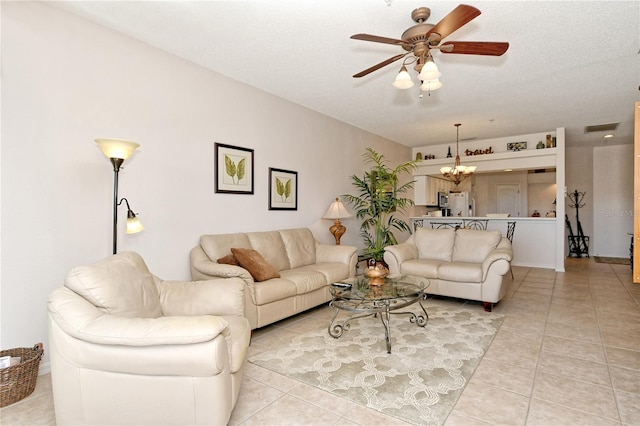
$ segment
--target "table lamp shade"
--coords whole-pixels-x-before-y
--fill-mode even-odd
[[[348,218],[353,216],[345,207],[341,201],[337,197],[334,202],[332,202],[329,208],[322,218],[327,219],[339,219]]]

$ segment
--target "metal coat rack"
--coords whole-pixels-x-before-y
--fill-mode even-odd
[[[576,209],[576,218],[578,234],[574,234],[570,221],[567,215],[565,213],[565,220],[569,233],[568,237],[569,247],[569,256],[580,258],[584,256],[589,257],[588,248],[589,250],[589,236],[585,236],[579,218],[579,209],[584,207],[583,199],[586,193],[587,192],[580,192],[574,189],[574,192],[568,194],[569,200],[569,207]]]

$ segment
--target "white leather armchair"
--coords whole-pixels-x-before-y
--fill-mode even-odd
[[[239,278],[190,282],[164,281],[152,275],[141,257],[134,252],[124,252],[91,265],[72,268],[63,287],[54,290],[49,299],[49,338],[54,404],[57,424],[154,424],[193,424],[226,425],[239,393],[251,333],[248,320],[244,318],[244,282]]]

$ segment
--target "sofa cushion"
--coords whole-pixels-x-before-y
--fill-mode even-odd
[[[252,248],[260,252],[265,259],[279,271],[291,268],[289,262],[282,238],[278,231],[269,231],[267,232],[252,232],[246,234]]]
[[[314,264],[316,261],[316,242],[310,230],[306,228],[301,228],[299,229],[295,229],[281,230],[279,231],[288,257],[290,268],[293,269],[303,266]]]
[[[349,266],[344,263],[338,262],[320,262],[298,268],[296,270],[305,271],[313,271],[318,272],[324,275],[327,284],[338,282],[350,276]]]
[[[417,249],[419,258],[432,260],[451,261],[453,251],[456,231],[453,229],[436,229],[418,228],[414,235],[414,239]]]
[[[236,233],[234,234],[206,235],[200,236],[200,246],[210,260],[214,260],[222,258],[231,252],[231,247],[242,248],[252,248],[252,247],[245,233]]]
[[[438,267],[444,262],[439,260],[419,259],[413,259],[405,261],[401,264],[400,269],[400,273],[404,275],[409,275],[422,277],[434,279],[434,278],[438,278]]]
[[[251,274],[255,281],[265,281],[274,278],[279,278],[280,275],[276,269],[268,262],[264,258],[257,250],[241,248],[231,248],[231,251],[241,267],[245,269]]]
[[[258,306],[264,305],[273,302],[289,298],[296,296],[297,292],[296,284],[286,279],[280,278],[274,278],[264,283],[255,285],[255,304]]]
[[[127,317],[154,318],[162,316],[159,294],[153,277],[141,256],[133,252],[123,252],[108,258],[97,262],[91,265],[74,267],[69,273],[65,282],[65,286],[85,299],[104,312]]]
[[[477,263],[457,262],[453,261],[451,262],[444,262],[439,265],[438,270],[438,279],[457,282],[463,282],[482,283],[482,263]]]
[[[459,229],[455,233],[455,244],[453,252],[452,260],[455,261],[477,263],[482,263],[489,253],[496,248],[502,237],[501,231],[496,231]]]
[[[296,294],[303,294],[311,292],[327,285],[326,277],[322,273],[310,270],[296,269],[291,270],[280,271],[283,278],[292,282],[293,282],[296,287]]]

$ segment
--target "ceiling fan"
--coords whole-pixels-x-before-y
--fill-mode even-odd
[[[463,54],[500,56],[506,52],[509,46],[508,42],[496,42],[450,41],[442,42],[443,39],[481,14],[477,8],[467,5],[461,4],[452,11],[435,25],[424,22],[430,17],[430,9],[426,7],[417,8],[411,13],[411,17],[417,24],[407,29],[399,39],[390,38],[367,34],[352,34],[351,39],[396,45],[400,46],[407,52],[396,55],[352,76],[358,78],[365,76],[372,72],[403,58],[412,53],[413,57],[405,59],[402,71],[406,72],[406,64],[415,62],[414,68],[419,74],[424,68],[428,68],[431,73],[421,74],[419,78],[425,83],[425,78],[437,76],[433,81],[441,75],[437,69],[433,72],[434,65],[430,50],[437,50],[446,54]],[[413,84],[407,87],[401,87],[393,83],[399,88],[410,88]]]

